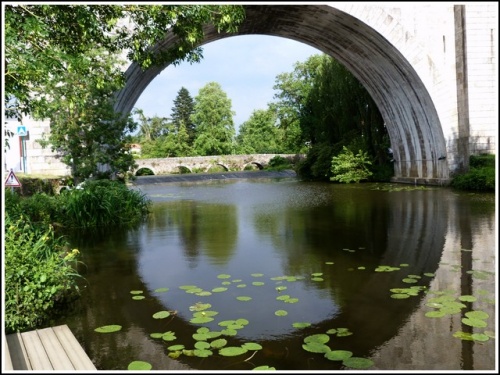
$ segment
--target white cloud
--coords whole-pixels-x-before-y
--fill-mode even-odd
[[[185,87],[193,98],[197,96],[200,88],[212,81],[218,82],[231,100],[233,109],[236,113],[234,120],[236,128],[248,119],[253,111],[257,109],[265,109],[268,103],[273,100],[274,91],[273,86],[277,75],[286,72],[291,72],[296,62],[305,62],[310,55],[321,53],[320,51],[305,44],[288,39],[276,37],[256,35],[247,35],[226,38],[207,44],[203,46],[203,58],[201,62],[196,64],[182,63],[177,66],[170,66],[163,70],[149,85],[143,92],[134,106],[143,110],[146,116],[156,116],[169,117],[173,106],[173,102],[181,87]]]

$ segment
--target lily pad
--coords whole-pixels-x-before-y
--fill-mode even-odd
[[[200,317],[195,317],[190,320],[190,322],[196,324],[200,324],[207,323],[214,320],[215,319],[207,316],[202,316]]]
[[[162,336],[162,339],[165,341],[174,341],[176,338],[175,333],[171,331],[167,331],[169,332],[165,332]]]
[[[290,296],[288,295],[279,295],[279,296],[275,298],[278,300],[284,301],[290,298]]]
[[[269,365],[262,365],[264,366],[259,366],[252,369],[256,371],[262,370],[267,371],[273,371],[277,370],[273,367],[267,366]]]
[[[194,349],[203,350],[211,348],[211,344],[205,341],[197,341],[194,346],[196,348]]]
[[[244,326],[249,324],[249,321],[248,320],[243,318],[240,318],[236,320],[235,323],[240,325]]]
[[[160,311],[156,313],[151,316],[155,319],[163,319],[168,317],[172,314],[168,311]]]
[[[199,302],[189,307],[189,310],[192,311],[201,311],[209,309],[212,305],[208,303],[203,303]]]
[[[237,335],[237,330],[233,329],[230,329],[229,328],[222,330],[221,333],[222,334],[226,336],[233,336]]]
[[[463,318],[462,321],[466,325],[478,328],[483,328],[487,326],[487,324],[484,320],[472,318]]]
[[[105,325],[107,326],[102,326],[95,329],[94,331],[100,333],[110,333],[118,331],[122,329],[122,326],[120,325]]]
[[[307,343],[302,345],[303,349],[309,352],[316,353],[326,353],[330,351],[331,349],[326,345],[322,343],[318,342],[309,342]]]
[[[321,282],[319,281],[324,281],[324,279],[320,277],[315,277],[311,278],[312,281],[316,281]]]
[[[257,286],[261,286],[266,284],[263,282],[252,282],[252,285]]]
[[[160,293],[169,291],[169,288],[164,287],[162,288],[158,288],[154,290],[155,292]]]
[[[473,302],[477,300],[478,299],[474,296],[470,295],[463,295],[457,298],[461,301],[468,302]]]
[[[352,357],[353,353],[349,351],[343,350],[333,350],[326,353],[325,354],[325,358],[326,358],[333,361],[343,361],[348,358]]]
[[[356,357],[349,357],[343,361],[343,365],[350,368],[357,369],[365,369],[373,366],[374,362],[371,360],[366,358]]]
[[[410,295],[405,293],[394,293],[396,294],[392,294],[390,297],[394,299],[405,299],[410,297]]]
[[[251,275],[251,276],[256,277],[261,277],[265,275],[261,273],[254,273],[252,274]]]
[[[277,310],[276,312],[275,310],[275,315],[278,316],[284,316],[288,315],[288,312],[284,310]]]
[[[176,351],[181,350],[185,348],[185,346],[181,344],[177,344],[179,345],[174,345],[167,347],[167,350],[172,351]]]
[[[315,342],[325,344],[330,340],[330,336],[329,336],[326,334],[313,334],[315,335],[311,335],[304,338],[304,342],[307,343]]]
[[[465,316],[472,319],[479,319],[483,320],[489,318],[489,314],[488,314],[485,312],[481,311],[477,311],[473,310],[465,313]]]
[[[128,368],[127,369],[132,371],[143,370],[150,370],[152,369],[152,365],[150,363],[143,361],[132,361],[128,366]]]
[[[247,352],[247,349],[246,349],[242,347],[227,347],[219,350],[219,354],[223,356],[237,356],[243,354]]]
[[[425,313],[425,316],[431,318],[440,318],[446,316],[446,313],[440,310],[436,310],[438,311],[430,311]]]
[[[296,322],[291,325],[295,328],[305,328],[311,326],[311,323],[305,322]]]
[[[210,356],[214,354],[213,353],[211,350],[203,349],[195,349],[193,352],[194,356],[202,358],[205,358]]]
[[[478,341],[483,342],[488,341],[490,339],[488,335],[480,333],[475,333],[471,335],[471,337],[474,341]]]
[[[217,277],[217,278],[222,279],[227,279],[231,277],[230,275],[226,274],[219,274]]]
[[[141,290],[132,290],[131,292],[130,290],[130,294],[135,294],[133,295],[141,294],[144,292]]]
[[[131,298],[135,300],[140,300],[145,299],[145,296],[137,295],[136,295]]]
[[[252,300],[252,298],[248,296],[239,296],[235,298],[241,301],[248,301]]]
[[[289,298],[284,301],[286,303],[296,303],[300,300],[297,298]]]
[[[207,333],[196,333],[192,335],[193,339],[197,341],[205,341],[209,339],[210,337],[211,336]]]
[[[473,341],[472,334],[467,332],[458,331],[453,334],[453,337],[459,338],[463,340],[472,341],[472,339]]]
[[[197,286],[193,285],[183,285],[178,287],[180,288],[178,289],[187,290],[195,288],[199,288]]]
[[[201,311],[193,313],[193,316],[196,317],[209,317],[218,315],[218,312],[214,311],[206,310],[208,311]]]
[[[256,343],[246,343],[242,345],[242,347],[248,350],[254,351],[259,350],[261,350],[263,348],[260,344]]]
[[[212,341],[210,344],[211,347],[215,349],[219,349],[227,345],[227,340],[225,339],[219,339]]]

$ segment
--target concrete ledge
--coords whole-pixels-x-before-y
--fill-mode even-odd
[[[392,177],[391,182],[397,183],[417,185],[432,186],[449,186],[451,182],[451,179],[428,178],[421,178],[415,177],[417,178],[407,177]]]

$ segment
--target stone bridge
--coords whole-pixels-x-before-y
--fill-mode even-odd
[[[302,159],[305,155],[295,154],[252,154],[248,155],[231,155],[209,156],[185,157],[154,158],[146,159],[136,159],[137,167],[132,171],[135,175],[140,169],[148,169],[152,171],[154,175],[161,175],[179,173],[183,172],[183,170],[187,170],[191,173],[200,172],[207,172],[212,168],[218,166],[223,168],[227,171],[241,171],[250,166],[262,169],[266,167],[271,159],[277,156],[283,157],[293,164]]]
[[[236,35],[257,34],[287,38],[310,45],[333,57],[351,71],[366,88],[376,103],[385,121],[394,155],[394,180],[400,182],[445,184],[454,173],[468,169],[469,155],[496,152],[498,125],[498,2],[426,2],[396,2],[392,3],[362,2],[334,2],[321,4],[302,5],[298,4],[245,4],[246,19],[237,34],[220,34],[210,25],[206,25],[204,44]],[[135,63],[126,68],[127,85],[117,96],[118,101],[115,110],[122,113],[129,113],[145,88],[166,66],[153,67],[144,71]],[[176,41],[171,34],[152,48],[160,50],[168,47]],[[178,87],[166,87],[177,91]]]

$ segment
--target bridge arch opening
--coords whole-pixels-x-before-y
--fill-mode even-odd
[[[264,168],[264,167],[261,163],[255,162],[251,162],[244,165],[243,170],[263,170]]]
[[[135,176],[142,176],[155,175],[154,171],[151,169],[147,167],[141,167],[135,171]]]
[[[181,165],[182,166],[178,166],[178,170],[180,174],[188,174],[193,173],[192,169],[191,168],[187,166]]]
[[[376,103],[384,119],[389,134],[394,161],[394,175],[396,180],[432,179],[446,182],[449,178],[446,143],[438,114],[430,95],[420,77],[410,63],[395,46],[373,28],[359,19],[333,6],[327,5],[245,5],[246,19],[237,34],[220,34],[210,26],[205,27],[205,44],[224,38],[253,34],[274,36],[286,38],[310,45],[331,56],[345,66],[365,87]],[[166,66],[156,67],[143,71],[135,64],[131,64],[126,73],[127,83],[124,89],[118,93],[115,109],[122,113],[129,113],[144,90],[149,84]],[[169,36],[154,48],[161,49],[166,48],[173,43],[175,37]],[[381,23],[385,21],[384,17],[379,17]]]

